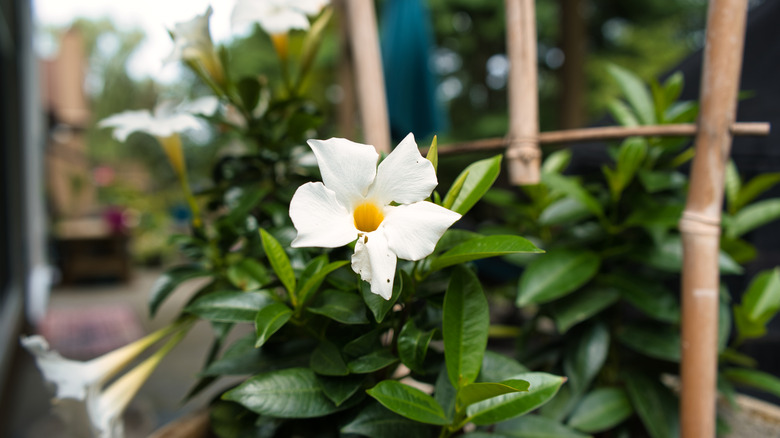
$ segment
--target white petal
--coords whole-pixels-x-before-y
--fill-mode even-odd
[[[419,202],[412,204],[385,208],[385,218],[382,224],[389,248],[400,258],[414,261],[422,259],[430,254],[443,234],[461,215],[430,202]]]
[[[386,205],[393,201],[403,205],[424,200],[429,196],[438,183],[432,163],[421,155],[414,140],[413,134],[410,134],[379,164],[375,181],[369,191],[368,197]]]
[[[205,96],[190,101],[186,101],[179,105],[178,109],[180,111],[192,114],[213,115],[219,107],[220,103],[218,98],[214,96]]]
[[[376,231],[360,236],[356,243],[355,252],[352,258],[352,269],[362,277],[360,278],[370,283],[371,292],[380,296],[386,300],[391,298],[397,260],[396,255],[389,249],[387,240],[381,228]]]
[[[376,175],[377,169],[376,164],[379,156],[372,146],[353,142],[342,138],[333,138],[326,140],[308,140],[308,144],[312,149],[317,159],[323,182],[327,188],[334,191],[342,204],[349,210],[365,196]]]
[[[338,201],[335,193],[320,182],[313,183],[309,182],[303,185],[297,189],[291,201],[290,208],[290,216],[298,234],[290,246],[297,247],[325,247],[329,248],[343,246],[356,238],[358,232],[354,225],[354,221],[349,211],[342,205]]]
[[[147,110],[137,110],[133,111],[127,111],[112,115],[102,120],[98,123],[98,127],[110,127],[114,128],[113,135],[118,141],[124,142],[131,133],[138,131],[145,131],[152,123],[153,119],[151,113]]]
[[[93,376],[91,370],[85,363],[64,358],[58,352],[51,350],[46,340],[37,334],[33,336],[25,337],[21,339],[22,346],[35,356],[36,363],[46,381],[56,384],[56,399],[71,399],[84,400],[89,387],[95,384],[95,380],[99,380],[100,376]]]

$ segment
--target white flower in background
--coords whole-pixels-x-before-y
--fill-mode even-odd
[[[269,34],[273,35],[286,33],[293,29],[307,30],[310,26],[308,17],[318,14],[323,7],[328,4],[330,0],[237,0],[231,16],[231,24],[234,29],[256,22]]]
[[[92,428],[99,437],[116,438],[123,436],[122,414],[131,400],[159,361],[175,344],[170,341],[157,352],[103,390],[103,385],[135,359],[149,347],[181,325],[171,325],[134,342],[97,358],[83,362],[65,358],[51,348],[44,338],[38,335],[22,337],[21,343],[33,356],[46,381],[53,383],[56,387],[55,399],[61,400],[66,399],[78,400],[85,403]],[[187,331],[180,331],[180,336]],[[179,336],[173,341],[178,342]]]
[[[212,96],[208,96],[189,102],[185,102],[177,106],[173,101],[164,101],[158,104],[151,113],[149,110],[133,110],[121,112],[105,118],[98,123],[98,127],[114,127],[113,136],[118,140],[124,142],[132,132],[144,132],[159,138],[165,138],[185,131],[189,129],[198,129],[203,127],[201,120],[194,114],[210,115],[215,112],[219,104],[217,98]]]
[[[220,83],[224,80],[223,68],[215,51],[209,28],[209,19],[213,12],[210,5],[205,13],[197,16],[188,21],[176,23],[171,33],[175,45],[172,53],[169,57],[168,61],[178,60],[199,63],[215,82]]]
[[[338,138],[308,141],[317,159],[324,182],[310,182],[299,187],[291,200],[290,215],[298,234],[292,243],[292,247],[337,247],[345,245],[357,238],[352,264],[353,270],[372,285],[370,291],[387,299],[391,298],[397,258],[416,261],[429,255],[443,234],[461,215],[425,200],[438,183],[432,163],[421,156],[411,133],[376,167],[379,156],[373,147]]]

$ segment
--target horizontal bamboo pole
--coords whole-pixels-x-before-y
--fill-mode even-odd
[[[550,144],[580,142],[590,142],[594,141],[625,138],[635,136],[695,136],[697,132],[697,124],[672,124],[668,125],[656,125],[629,127],[616,126],[587,128],[557,131],[541,132],[538,137],[539,144]],[[486,151],[503,150],[509,146],[511,140],[503,138],[491,138],[473,141],[448,144],[439,145],[439,155]],[[767,136],[770,132],[770,124],[766,122],[738,122],[731,125],[730,132],[732,136]]]

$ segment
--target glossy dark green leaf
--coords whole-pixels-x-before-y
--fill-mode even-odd
[[[254,108],[256,107],[259,100],[261,86],[258,80],[253,77],[245,77],[240,79],[237,85],[237,89],[242,102],[246,111],[251,113]]]
[[[647,375],[639,373],[630,373],[626,379],[626,389],[633,406],[649,434],[653,438],[672,438],[679,436],[678,400],[661,382]]]
[[[565,380],[564,377],[538,372],[533,372],[514,376],[515,379],[527,381],[531,384],[527,392],[520,392],[502,395],[470,405],[467,410],[467,414],[476,425],[485,425],[500,422],[522,415],[539,407],[551,399],[556,393]]]
[[[603,208],[596,198],[588,192],[577,182],[572,178],[552,173],[542,174],[542,179],[543,183],[552,189],[559,192],[580,202],[592,213],[600,217],[604,216]]]
[[[736,212],[765,192],[780,182],[780,173],[774,172],[776,173],[767,173],[761,174],[755,177],[742,186],[733,207],[735,212]]]
[[[454,265],[463,263],[474,260],[498,256],[520,253],[542,253],[543,251],[526,239],[520,236],[502,235],[493,235],[480,237],[461,243],[433,260],[431,267],[432,270],[439,270]]]
[[[348,292],[332,289],[328,289],[321,292],[318,297],[311,306],[306,309],[310,312],[322,315],[344,324],[367,324],[369,321],[366,312],[366,307],[362,298],[354,292]]]
[[[337,261],[325,265],[320,268],[312,275],[304,281],[302,276],[302,281],[299,285],[299,289],[297,293],[300,303],[306,303],[317,290],[328,275],[334,271],[349,263],[348,261]]]
[[[497,155],[491,158],[480,160],[469,165],[460,175],[467,174],[459,193],[454,198],[451,205],[451,210],[464,215],[477,203],[493,184],[499,175],[501,168],[502,155]],[[447,204],[447,198],[451,195],[448,193],[443,204]]]
[[[560,333],[565,333],[573,326],[588,319],[616,302],[620,297],[620,293],[614,288],[591,288],[572,294],[552,303],[550,312]]]
[[[634,410],[626,392],[620,388],[598,388],[586,395],[571,415],[567,424],[575,429],[589,433],[600,432],[612,428],[621,423],[633,414]]]
[[[548,155],[544,160],[541,167],[541,173],[561,173],[566,169],[571,160],[571,150],[567,149],[561,149]]]
[[[396,381],[386,380],[380,382],[374,387],[367,391],[369,395],[376,399],[380,403],[388,409],[396,413],[412,420],[427,424],[442,425],[447,425],[449,421],[440,405],[429,395],[420,390]]]
[[[255,325],[257,337],[255,347],[259,348],[276,332],[285,325],[292,315],[292,311],[288,306],[283,303],[275,302],[264,307],[256,314],[255,321]]]
[[[337,406],[339,406],[357,393],[362,386],[364,380],[363,376],[356,375],[342,376],[325,376],[319,375],[318,378],[323,389],[324,394]]]
[[[369,283],[361,281],[360,286],[361,295],[365,304],[371,311],[377,323],[381,323],[387,314],[392,308],[400,296],[405,282],[407,281],[405,271],[401,271],[401,273],[396,275],[394,281],[392,294],[390,299],[386,300],[380,296],[371,292]]]
[[[577,222],[592,215],[592,213],[583,203],[576,199],[572,198],[563,198],[554,202],[545,208],[540,215],[538,221],[540,225],[549,226],[559,225],[567,223]]]
[[[640,124],[638,119],[630,107],[622,101],[617,99],[615,100],[611,100],[608,104],[608,109],[613,118],[622,126],[630,127],[639,125]]]
[[[253,259],[242,259],[235,264],[229,266],[226,273],[229,280],[234,286],[246,291],[258,290],[271,282],[271,278],[265,267]]]
[[[537,415],[526,415],[521,417],[496,424],[495,431],[500,437],[523,438],[589,438],[589,436],[576,431],[564,425],[557,421]]]
[[[490,350],[486,350],[484,355],[480,373],[477,379],[478,382],[497,382],[509,379],[513,376],[524,373],[529,372],[529,369],[514,359],[499,353]]]
[[[457,395],[457,404],[461,409],[475,403],[505,394],[527,391],[530,385],[527,381],[516,379],[513,379],[495,383],[493,382],[481,382],[469,384],[461,388]]]
[[[291,296],[295,293],[296,279],[289,258],[282,247],[276,239],[262,228],[260,232],[263,247],[270,264],[277,276]]]
[[[418,328],[413,319],[409,319],[399,333],[397,344],[398,355],[402,362],[413,371],[423,372],[423,362],[426,356],[429,344],[436,330],[424,331]]]
[[[352,421],[342,427],[341,434],[355,434],[368,437],[377,438],[396,438],[400,437],[409,438],[429,438],[431,435],[430,426],[412,421],[397,414],[384,407],[380,403],[373,402],[364,407]]]
[[[349,372],[359,374],[371,373],[392,365],[399,361],[391,352],[385,349],[380,349],[363,356],[356,358],[348,363]]]
[[[775,268],[771,270],[764,271],[754,277],[742,298],[741,305],[745,312],[747,317],[752,321],[762,323],[766,323],[780,311],[780,268]]]
[[[309,365],[314,372],[321,375],[330,376],[344,376],[350,373],[338,347],[332,343],[327,341],[322,341],[312,353],[310,358]]]
[[[200,375],[205,376],[238,375],[255,374],[262,371],[262,351],[258,349],[254,348],[255,338],[254,334],[250,334],[236,341],[228,347],[222,357],[210,363],[207,368],[201,371]]]
[[[732,237],[736,237],[741,236],[755,229],[774,221],[780,218],[780,199],[768,199],[751,204],[741,209],[735,216],[729,227],[725,230],[728,235]]]
[[[227,222],[233,224],[237,224],[245,222],[252,209],[268,194],[268,189],[257,186],[252,186],[240,187],[236,186],[227,191],[225,197],[225,202],[228,207],[229,212],[226,218]]]
[[[211,293],[198,298],[185,308],[185,311],[206,319],[214,321],[231,322],[249,322],[254,323],[258,311],[274,301],[269,294],[265,292],[242,292],[228,291]]]
[[[647,315],[660,321],[672,323],[678,323],[680,320],[680,305],[674,293],[659,284],[653,283],[644,279],[633,277],[629,275],[612,275],[604,278],[610,285],[618,290],[623,298],[629,302],[633,306]]]
[[[741,189],[742,182],[733,159],[729,159],[725,168],[725,193],[726,203],[728,206],[728,210],[732,215],[737,211],[734,207]]]
[[[610,344],[610,335],[608,327],[604,323],[595,322],[588,325],[570,341],[564,354],[563,368],[573,390],[579,393],[584,392],[601,369],[606,360]]]
[[[197,265],[186,265],[171,268],[165,271],[161,277],[156,280],[152,287],[149,300],[149,312],[153,318],[160,306],[180,284],[191,279],[202,277],[212,276],[213,273]]]
[[[607,66],[608,72],[616,81],[623,94],[631,106],[632,109],[643,125],[651,125],[656,123],[655,109],[653,100],[647,88],[642,80],[630,71],[615,64],[611,64]]]
[[[487,343],[489,324],[489,316],[488,303],[478,279],[471,271],[463,267],[457,267],[453,272],[449,285],[445,294],[443,308],[443,335],[446,366],[450,380],[454,387],[459,388],[467,384],[474,382],[479,373]]]
[[[758,370],[739,368],[731,368],[723,371],[723,375],[729,380],[739,384],[746,385],[772,394],[780,398],[780,378],[771,374]]]
[[[644,252],[632,254],[632,258],[636,260],[662,270],[676,273],[680,272],[682,268],[683,252],[680,236],[674,235],[669,235],[659,244]],[[741,274],[743,271],[742,267],[729,257],[725,252],[721,251],[719,255],[719,268],[722,274]]]
[[[261,374],[250,378],[237,387],[225,393],[223,399],[240,403],[248,409],[259,414],[280,418],[308,418],[324,416],[339,411],[341,407],[335,405],[324,393],[319,380],[312,370],[305,368],[290,368],[282,370]]]
[[[679,362],[681,353],[681,345],[679,329],[664,325],[643,326],[635,325],[626,325],[618,334],[618,338],[620,342],[634,350],[650,357],[676,362]]]
[[[598,255],[592,252],[584,250],[555,250],[539,257],[528,266],[520,278],[516,304],[520,307],[534,303],[538,304],[550,301],[568,294],[585,284],[597,273],[601,261]]]

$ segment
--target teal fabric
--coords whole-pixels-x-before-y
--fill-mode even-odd
[[[440,134],[445,128],[445,118],[443,109],[436,99],[436,79],[430,67],[432,50],[434,42],[429,13],[422,0],[386,0],[382,12],[381,45],[391,132],[393,138],[396,143],[412,131],[418,140],[434,134]]]

